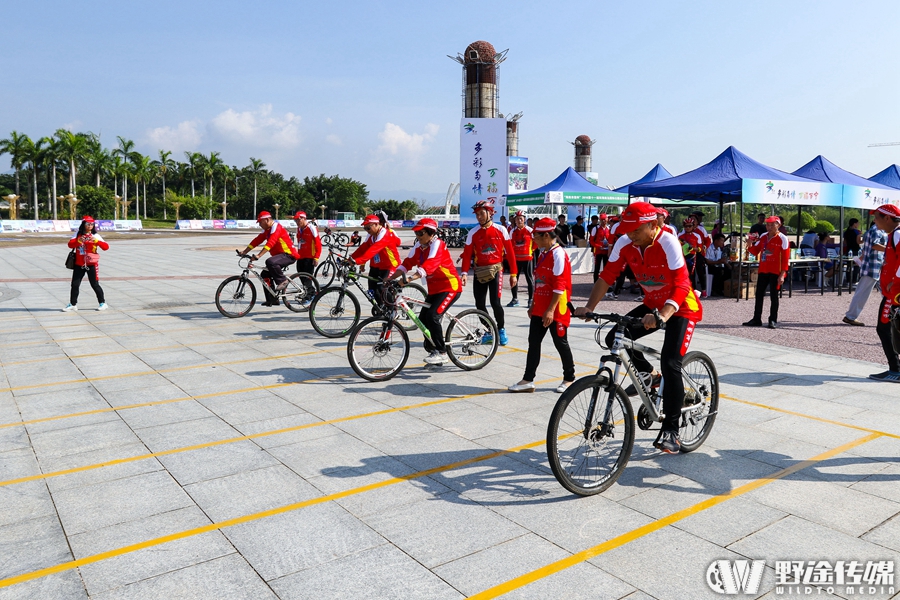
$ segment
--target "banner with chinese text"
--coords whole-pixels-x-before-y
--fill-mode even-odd
[[[462,118],[460,126],[460,220],[462,225],[473,225],[477,222],[472,211],[473,205],[479,200],[494,199],[500,214],[502,198],[508,193],[508,172],[506,150],[506,120],[501,118]]]

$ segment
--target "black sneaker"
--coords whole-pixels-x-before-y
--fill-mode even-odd
[[[774,329],[773,330],[777,328],[777,322],[775,321],[770,320],[767,327],[770,329]]]
[[[680,452],[680,441],[679,443],[677,432],[673,431],[661,431],[653,445],[658,449],[665,453],[672,454],[676,454]]]
[[[650,388],[658,388],[661,381],[661,374],[652,375],[649,373],[643,372],[638,374],[644,383]],[[630,397],[638,396],[638,392],[633,383],[632,383],[623,391]]]
[[[756,319],[752,319],[749,321],[745,322],[741,325],[751,327],[759,327],[763,326],[761,320]]]
[[[878,381],[885,381],[889,382],[900,383],[900,372],[892,371],[885,371],[885,372],[874,374],[869,375],[868,378]]]

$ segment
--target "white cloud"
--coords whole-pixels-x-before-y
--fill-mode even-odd
[[[329,134],[326,138],[325,137],[326,141],[336,146],[341,146],[343,142],[342,143],[342,139],[338,136],[333,134]]]
[[[237,112],[233,109],[229,109],[214,117],[209,124],[209,129],[222,137],[234,142],[259,147],[272,147],[284,149],[293,148],[299,145],[301,141],[299,126],[302,117],[289,112],[282,115],[273,115],[271,104],[266,104],[254,111]]]
[[[334,122],[333,121],[330,117],[328,118],[326,118],[326,124],[330,125]]]
[[[202,140],[203,136],[200,130],[200,122],[195,120],[181,122],[174,128],[168,126],[160,127],[148,130],[146,134],[148,142],[160,149],[174,151],[195,150]]]
[[[75,120],[75,121],[63,125],[62,128],[71,132],[77,131],[83,124],[81,120]]]
[[[369,173],[376,174],[391,170],[402,165],[407,173],[411,170],[419,167],[420,160],[439,131],[439,126],[432,123],[425,124],[423,133],[408,133],[398,125],[388,122],[378,136],[380,144],[372,153],[372,157],[366,168]]]

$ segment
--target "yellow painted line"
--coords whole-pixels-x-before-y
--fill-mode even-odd
[[[726,493],[715,496],[602,543],[478,593],[469,598],[479,600],[495,598],[556,573],[596,557],[677,522],[706,510],[724,502],[757,489],[880,437],[880,434],[874,433],[822,453],[812,458],[795,464],[771,475],[740,486]]]
[[[10,366],[62,360],[70,360],[103,356],[108,356],[131,353],[146,352],[175,349],[191,349],[197,346],[201,346],[221,344],[237,344],[243,342],[239,340],[226,339],[222,340],[193,343],[189,346],[183,344],[164,346],[129,349],[114,351],[50,357],[4,363],[4,366]]]
[[[876,433],[882,436],[896,439],[900,439],[900,435],[890,433],[873,429],[815,416],[759,403],[739,399],[722,394],[720,394],[720,398],[739,403],[799,417],[848,428],[871,433]]]
[[[456,469],[538,446],[545,443],[545,439],[504,450],[496,451],[472,458],[393,478],[344,491],[255,513],[250,514],[152,539],[123,547],[16,576],[0,580],[0,588],[6,587],[113,558],[170,542],[237,525],[352,496],[442,472]]]
[[[246,359],[186,366],[139,372],[102,376],[72,380],[7,388],[1,388],[0,392],[8,392],[31,389],[36,389],[78,383],[84,383],[150,375],[230,365],[248,363],[259,362],[304,356],[321,353],[322,349],[315,351],[251,359]]]
[[[333,424],[352,421],[404,411],[411,410],[444,404],[475,397],[507,392],[507,388],[499,388],[458,396],[398,407],[379,410],[371,412],[273,430],[182,447],[154,453],[150,453],[57,471],[38,474],[4,481],[0,481],[0,487],[77,473],[164,456],[175,454],[277,435]],[[558,378],[535,382],[541,384],[558,380]],[[277,384],[271,387],[282,387],[295,384]],[[344,375],[337,375],[330,378],[347,377]]]

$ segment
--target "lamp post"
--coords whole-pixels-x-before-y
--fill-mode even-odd
[[[276,203],[275,205],[274,203],[275,213],[275,220],[278,221],[279,215],[278,217],[279,213],[280,204]]]
[[[119,219],[119,213],[120,203],[122,199],[122,197],[118,195],[114,195],[115,208],[114,209],[114,219],[117,220]]]
[[[10,194],[4,197],[9,203],[9,220],[17,220],[17,202],[20,197],[14,194]]]

